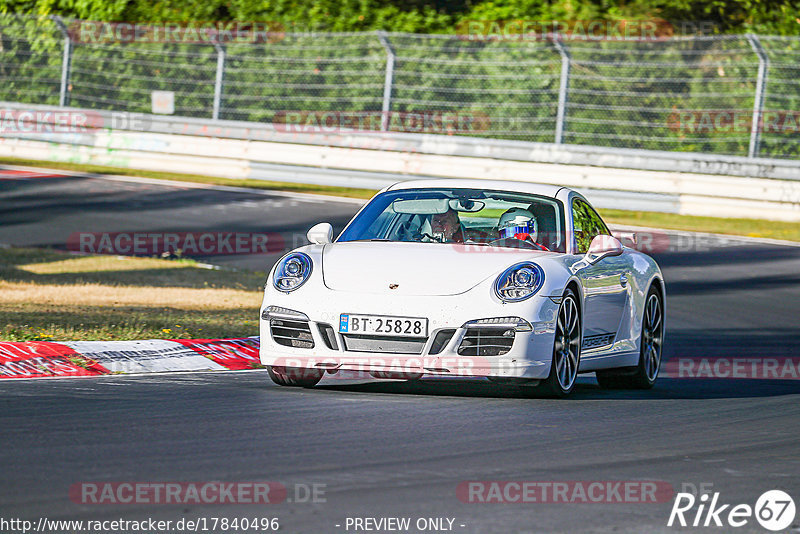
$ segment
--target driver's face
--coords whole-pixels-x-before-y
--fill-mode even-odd
[[[452,210],[450,210],[444,213],[434,215],[431,222],[431,229],[434,234],[442,234],[447,238],[451,238],[459,228],[460,224],[458,216],[456,212]]]

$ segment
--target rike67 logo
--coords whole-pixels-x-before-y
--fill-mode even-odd
[[[788,528],[794,522],[796,511],[795,504],[791,496],[782,490],[770,490],[762,494],[757,500],[754,506],[742,503],[734,505],[720,502],[720,492],[711,494],[705,493],[697,497],[691,493],[677,493],[670,515],[667,526],[686,527],[715,527],[736,528],[750,525],[753,518],[764,528],[771,531],[780,531]]]

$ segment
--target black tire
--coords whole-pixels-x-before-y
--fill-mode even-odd
[[[664,334],[664,310],[662,297],[656,286],[651,286],[646,297],[642,323],[642,331],[640,335],[640,356],[638,364],[634,367],[595,372],[600,386],[607,389],[650,389],[655,384],[660,368]]]
[[[553,350],[553,359],[548,377],[533,388],[536,395],[560,398],[567,396],[574,388],[580,363],[580,357],[582,338],[582,319],[577,297],[571,289],[567,289],[562,298],[557,317],[555,338]]]
[[[270,377],[275,383],[282,386],[299,387],[309,388],[315,386],[322,378],[324,374],[324,370],[311,369],[276,366],[267,366],[267,370]]]

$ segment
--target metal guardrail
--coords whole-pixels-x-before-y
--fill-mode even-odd
[[[501,160],[580,165],[628,169],[720,175],[787,180],[800,180],[800,160],[789,160],[708,154],[684,153],[546,143],[535,143],[512,140],[391,132],[363,132],[299,133],[277,128],[272,123],[254,124],[249,122],[224,120],[210,121],[206,119],[147,114],[86,110],[0,101],[0,109],[44,111],[58,109],[87,112],[97,130],[139,131],[145,133],[172,134],[282,143],[440,155],[491,158]],[[0,138],[24,137],[24,133],[5,132]],[[51,136],[56,142],[59,136]]]
[[[474,119],[464,130],[457,128],[453,135],[577,146],[666,151],[773,159],[800,158],[800,90],[800,38],[750,35],[675,38],[651,40],[567,40],[558,34],[505,40],[471,39],[475,36],[390,33],[282,34],[274,39],[255,43],[186,42],[170,43],[105,41],[88,30],[99,23],[51,18],[33,19],[3,13],[0,20],[0,100],[134,112],[150,112],[152,91],[168,91],[175,95],[175,114],[186,117],[268,123],[285,120],[284,112],[357,114],[381,114],[376,131],[409,131],[391,121],[390,114],[450,113]]]
[[[384,133],[331,136],[289,134],[267,126],[254,130],[252,124],[220,121],[211,126],[200,119],[185,120],[160,116],[137,116],[138,129],[109,128],[116,121],[133,119],[127,114],[121,118],[109,112],[79,112],[93,117],[95,128],[82,132],[60,133],[43,131],[23,132],[0,139],[0,156],[57,160],[172,172],[368,188],[378,188],[403,179],[434,177],[464,177],[542,182],[568,186],[584,191],[590,199],[604,207],[716,216],[745,217],[800,221],[800,161],[762,162],[746,158],[727,162],[724,157],[655,152],[646,156],[633,150],[595,148],[443,136]],[[673,172],[704,167],[713,168],[715,173]],[[56,121],[58,114],[39,113],[41,118]],[[758,170],[764,177],[754,178],[750,170]]]

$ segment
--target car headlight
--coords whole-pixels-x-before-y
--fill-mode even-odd
[[[273,284],[276,289],[280,291],[290,292],[300,287],[308,278],[312,272],[313,266],[311,259],[307,254],[296,252],[288,255],[281,259],[277,265],[273,277]]]
[[[494,286],[496,295],[502,300],[506,302],[518,302],[526,299],[534,295],[542,286],[544,282],[545,276],[543,269],[537,264],[530,262],[524,262],[513,265],[501,274],[497,279]]]

